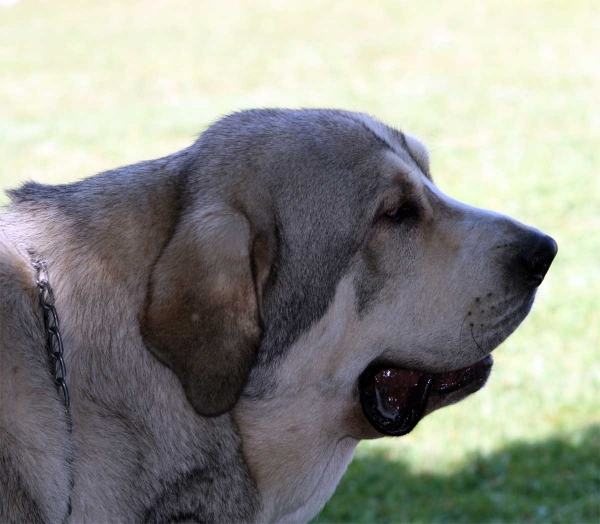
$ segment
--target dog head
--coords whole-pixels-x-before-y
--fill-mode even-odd
[[[365,115],[331,110],[262,110],[233,114],[210,127],[193,147],[185,178],[185,196],[171,237],[154,267],[141,329],[152,352],[178,375],[192,404],[201,415],[213,416],[232,409],[242,392],[247,399],[284,399],[290,409],[304,398],[304,408],[341,433],[361,438],[410,432],[424,414],[460,399],[483,386],[490,372],[492,350],[514,331],[530,310],[536,292],[557,251],[552,238],[503,215],[467,206],[446,196],[433,184],[426,150],[420,142]]]

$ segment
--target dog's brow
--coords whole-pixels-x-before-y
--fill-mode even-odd
[[[432,178],[429,171],[427,167],[423,162],[422,158],[417,158],[413,153],[413,152],[409,146],[405,133],[399,132],[402,145],[404,149],[411,159],[419,168],[425,176],[428,179],[432,181]]]
[[[409,168],[403,163],[408,169],[401,169],[397,170],[395,175],[391,178],[391,182],[396,194],[400,193],[404,197],[418,195],[421,191],[421,186],[423,186],[420,173],[418,171],[418,167]]]

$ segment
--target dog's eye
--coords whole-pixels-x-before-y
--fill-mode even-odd
[[[412,203],[405,203],[400,206],[397,206],[385,212],[383,216],[387,219],[391,220],[398,223],[410,218],[418,218],[418,210],[417,206]]]

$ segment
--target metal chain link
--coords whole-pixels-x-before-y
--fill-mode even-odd
[[[43,261],[33,261],[33,266],[36,271],[35,279],[38,290],[40,304],[43,310],[43,317],[46,334],[46,342],[49,359],[50,369],[54,377],[57,388],[62,394],[66,407],[69,408],[70,404],[70,400],[69,393],[66,381],[67,372],[63,356],[63,344],[60,332],[60,324],[57,312],[55,308],[55,302],[54,293],[49,281],[47,269]]]

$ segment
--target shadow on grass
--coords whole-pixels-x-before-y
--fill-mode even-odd
[[[370,450],[354,459],[334,496],[314,522],[321,524],[328,522],[560,522],[568,523],[600,522],[600,426],[594,425],[570,435],[557,437],[535,443],[516,443],[487,456],[472,455],[462,468],[448,475],[411,472],[404,463],[387,459],[384,452]]]

